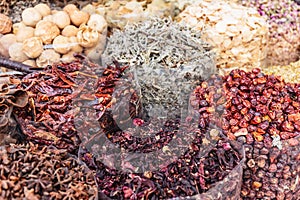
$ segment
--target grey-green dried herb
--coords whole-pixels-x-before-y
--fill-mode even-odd
[[[160,117],[162,118],[173,117],[179,113],[178,111],[186,106],[189,95],[192,89],[201,79],[206,78],[213,74],[216,70],[212,53],[210,45],[202,41],[200,38],[201,33],[178,24],[168,19],[153,18],[149,20],[141,23],[127,25],[123,31],[116,30],[110,37],[105,51],[102,57],[103,64],[111,64],[112,60],[116,60],[122,64],[130,66],[126,73],[132,74],[133,79],[132,84],[140,97],[143,107],[148,113],[149,117]]]

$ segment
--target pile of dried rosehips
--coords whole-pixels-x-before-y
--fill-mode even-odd
[[[256,199],[260,198],[269,199],[296,199],[299,197],[300,189],[298,182],[300,174],[299,160],[300,160],[299,140],[300,126],[300,84],[295,84],[285,83],[280,77],[262,74],[259,69],[254,69],[250,72],[246,72],[241,70],[232,70],[229,75],[223,77],[217,76],[203,82],[195,91],[191,103],[199,106],[198,109],[200,114],[199,123],[199,127],[204,129],[212,124],[222,128],[223,133],[231,140],[237,140],[244,144],[246,155],[246,165],[244,169],[241,196],[244,199]]]

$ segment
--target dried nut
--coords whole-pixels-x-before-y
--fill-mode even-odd
[[[42,16],[36,9],[32,8],[26,8],[22,13],[22,19],[25,25],[31,26],[34,27],[42,18]]]
[[[90,18],[87,23],[88,26],[96,30],[100,33],[101,33],[107,29],[107,23],[104,17],[98,14],[92,14],[90,17]]]
[[[28,26],[20,26],[18,30],[15,34],[16,36],[17,42],[23,42],[25,40],[34,36],[34,31],[36,30],[32,27]]]
[[[79,45],[77,37],[73,36],[71,37],[69,37],[70,47],[71,45],[71,50],[72,52],[76,52],[79,53],[83,51],[83,47]]]
[[[73,4],[69,4],[67,5],[62,9],[69,14],[69,15],[75,11],[79,11],[79,9]]]
[[[64,36],[63,36],[60,35],[56,37],[53,41],[53,47],[56,52],[63,54],[65,54],[71,50],[71,46],[69,40],[69,38]]]
[[[75,59],[74,54],[77,52],[71,51],[66,54],[64,54],[60,60],[60,61],[68,63],[69,62],[71,62],[75,60],[76,58]]]
[[[55,51],[56,50],[50,49],[46,49],[48,50],[44,50],[41,54],[36,60],[36,62],[37,66],[43,68],[41,67],[46,67],[48,65],[53,65],[51,64],[56,63],[60,61],[60,54]]]
[[[99,35],[100,35],[97,31],[85,25],[81,25],[77,34],[77,38],[80,45],[87,48],[92,47],[96,45],[99,39]]]
[[[52,16],[52,21],[61,29],[65,28],[66,26],[70,25],[70,18],[67,12],[63,11],[58,11],[52,15],[53,17]]]
[[[22,49],[23,45],[22,43],[16,43],[12,44],[9,48],[9,55],[11,59],[15,61],[22,62],[28,59],[28,58],[25,54]]]
[[[30,58],[37,58],[41,54],[43,50],[43,46],[42,39],[38,37],[27,38],[23,43],[23,52]]]
[[[89,19],[89,14],[85,12],[81,11],[75,11],[69,14],[70,16],[71,22],[76,26],[80,26],[82,24],[86,24]]]
[[[98,60],[101,56],[105,48],[106,42],[106,34],[100,34],[100,37],[98,42],[95,47],[87,48],[85,51],[85,55],[90,59],[94,61]]]
[[[58,36],[60,32],[59,28],[55,25],[56,24],[50,21],[46,21],[42,20],[41,21],[37,23],[36,28],[34,32],[34,35],[41,38],[44,44],[51,44],[54,38]]]
[[[11,32],[12,26],[12,21],[9,17],[5,15],[0,13],[0,32],[1,34],[5,34]]]
[[[78,35],[77,34],[79,29],[73,25],[69,25],[67,26],[62,30],[61,35],[64,36],[69,37]]]
[[[3,35],[0,39],[0,53],[2,56],[9,57],[9,53],[8,50],[10,45],[12,45],[12,44],[17,42],[16,37],[14,34],[7,34]]]
[[[30,60],[27,60],[21,63],[26,64],[33,67],[37,67],[36,62],[36,61],[32,59],[28,59]]]
[[[43,16],[41,17],[44,17],[51,14],[51,10],[49,6],[47,4],[41,3],[39,4],[38,4],[33,8],[36,10]]]

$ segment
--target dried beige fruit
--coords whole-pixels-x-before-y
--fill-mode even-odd
[[[69,14],[69,15],[75,11],[79,11],[79,9],[73,4],[68,4],[62,9]]]
[[[9,51],[9,55],[11,59],[15,61],[22,62],[28,59],[28,58],[23,51],[23,44],[21,43],[15,43],[11,45],[10,44]]]
[[[90,59],[94,61],[98,61],[100,58],[105,48],[106,42],[106,32],[102,34],[100,34],[99,40],[97,44],[97,45],[91,48],[87,48],[84,53],[85,53],[86,56]]]
[[[29,59],[21,63],[26,64],[32,67],[37,67],[36,62],[36,61],[32,59]]]
[[[80,11],[75,11],[77,10],[73,11],[72,13],[69,13],[70,18],[72,23],[76,26],[80,26],[82,24],[86,24],[89,19],[89,14],[85,12],[78,10]]]
[[[33,37],[26,39],[23,43],[23,52],[30,58],[37,58],[41,54],[43,50],[43,46],[42,39],[38,37]]]
[[[65,28],[66,26],[70,25],[70,23],[71,21],[69,16],[67,12],[63,11],[58,11],[52,15],[52,22],[53,22],[61,29]]]
[[[73,36],[72,36],[70,37],[69,38],[69,43],[71,47],[71,51],[74,52],[79,53],[83,51],[83,47],[78,43],[78,41],[77,37]]]
[[[23,42],[25,40],[34,36],[34,31],[36,30],[32,27],[28,26],[21,26],[15,34],[16,36],[17,42]]]
[[[90,27],[85,25],[81,25],[77,34],[77,38],[79,43],[82,47],[86,47],[88,48],[92,47],[96,45],[99,39],[99,34],[97,30],[93,29]]]
[[[8,53],[9,46],[17,42],[16,36],[13,34],[7,34],[3,35],[0,39],[0,54],[5,57],[9,57],[9,51]]]
[[[54,38],[58,36],[60,32],[59,28],[53,22],[41,20],[41,21],[37,23],[36,28],[34,32],[34,35],[41,38],[44,44],[51,44]]]
[[[0,13],[0,34],[5,34],[11,32],[12,28],[12,21],[9,17],[5,15]]]
[[[107,23],[103,16],[102,16],[98,14],[92,14],[89,19],[87,23],[87,25],[93,29],[97,30],[99,33],[103,33],[102,32],[107,30]]]
[[[33,8],[36,10],[40,13],[42,17],[44,17],[51,14],[51,10],[49,6],[47,4],[41,3],[39,4],[38,4]]]
[[[75,60],[76,58],[75,59],[74,54],[77,52],[72,51],[68,52],[68,53],[63,55],[60,60],[60,61],[65,62],[71,62]]]
[[[62,30],[61,35],[64,36],[68,37],[75,36],[76,36],[79,30],[76,26],[72,25],[69,25],[67,26]]]
[[[34,27],[42,18],[42,15],[35,9],[31,7],[32,8],[26,8],[22,13],[22,19],[25,25]]]
[[[55,51],[56,50],[50,49],[46,49],[48,50],[44,50],[41,54],[36,60],[36,62],[37,66],[43,68],[41,67],[46,67],[47,65],[51,65],[55,63],[58,63],[60,60],[60,54]]]
[[[65,54],[71,50],[71,47],[69,39],[70,38],[60,35],[56,37],[53,41],[53,47],[56,52],[63,54]]]

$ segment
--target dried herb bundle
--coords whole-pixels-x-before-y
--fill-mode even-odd
[[[213,124],[221,128],[230,140],[237,140],[244,144],[246,156],[246,165],[244,169],[242,191],[240,196],[244,199],[296,199],[299,197],[300,189],[298,182],[300,171],[299,165],[300,161],[299,153],[300,119],[300,84],[295,84],[285,83],[281,77],[272,75],[265,75],[261,73],[259,69],[254,69],[250,72],[246,72],[242,70],[232,70],[229,75],[223,77],[217,76],[202,83],[195,91],[195,95],[193,99],[200,113],[199,126],[205,129]]]
[[[76,157],[72,156],[65,151],[67,150],[59,150],[52,146],[46,147],[30,143],[26,145],[17,145],[13,144],[6,146],[0,146],[0,199],[29,199],[33,200],[44,199],[88,199],[90,200],[97,199],[98,192],[93,172],[89,170],[86,166],[81,164]]]
[[[138,96],[140,96],[144,111],[148,112],[150,117],[159,117],[163,118],[172,117],[182,114],[180,109],[186,109],[187,103],[187,99],[192,89],[201,78],[206,78],[216,71],[213,59],[213,54],[209,45],[200,39],[200,33],[179,25],[168,19],[159,19],[155,18],[144,22],[126,26],[124,31],[114,31],[109,40],[105,51],[102,57],[103,63],[109,64],[115,59],[123,65],[130,65],[129,69],[126,73],[131,73],[133,77],[132,86],[137,92]]]

